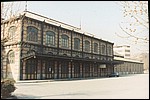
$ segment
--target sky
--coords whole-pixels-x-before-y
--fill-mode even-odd
[[[117,35],[115,33],[119,34],[120,35],[124,34],[122,30],[119,28],[119,24],[121,23],[124,18],[123,16],[123,12],[120,6],[117,2],[113,1],[27,1],[28,2],[24,1],[20,2],[16,2],[16,7],[15,5],[14,9],[19,8],[20,10],[20,12],[25,10],[26,3],[27,5],[27,10],[44,16],[63,22],[76,27],[80,27],[81,25],[81,30],[85,31],[94,35],[94,37],[103,39],[104,40],[109,41],[114,43],[114,45],[129,45],[131,49],[131,56],[133,53],[133,55],[138,53],[147,52],[149,53],[149,44],[147,44],[143,46],[133,43],[127,39],[125,38],[121,38]]]

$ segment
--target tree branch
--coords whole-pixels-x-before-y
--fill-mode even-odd
[[[133,35],[132,35],[122,28],[122,27],[119,23],[119,27],[123,30],[123,32],[132,37],[136,38],[137,40],[140,39],[148,42],[150,41],[146,38],[143,38],[137,37]]]

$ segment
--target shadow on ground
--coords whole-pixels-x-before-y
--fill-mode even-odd
[[[51,95],[39,96],[27,95],[19,94],[15,94],[18,100],[19,99],[41,99],[45,97],[50,97],[51,98],[57,96],[66,96],[79,95],[87,95],[89,94],[81,93],[68,93],[66,94],[59,94]]]

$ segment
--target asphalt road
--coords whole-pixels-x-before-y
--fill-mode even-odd
[[[149,74],[133,74],[135,75],[131,75],[122,77],[119,77],[104,78],[96,79],[83,80],[67,81],[57,81],[49,82],[31,83],[19,83],[15,84],[17,88],[13,94],[17,96],[20,99],[149,99]]]

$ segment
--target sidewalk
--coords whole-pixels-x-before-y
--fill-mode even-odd
[[[33,83],[46,82],[51,82],[55,80],[21,80],[16,82],[17,83]]]
[[[46,82],[50,82],[63,81],[72,81],[85,80],[96,79],[100,79],[107,78],[109,77],[97,77],[93,78],[94,77],[90,78],[72,78],[68,79],[70,78],[66,79],[54,79],[40,80],[24,80],[16,81],[16,83],[35,83]]]
[[[96,78],[92,77],[90,78],[72,78],[68,79],[70,78],[66,79],[54,79],[40,80],[24,80],[16,81],[16,84],[23,83],[35,83],[46,82],[50,82],[63,81],[72,81],[85,80],[95,79],[99,79],[110,78],[108,77],[94,77]],[[124,75],[120,75],[120,77],[127,77],[137,75],[139,74],[122,74]]]

